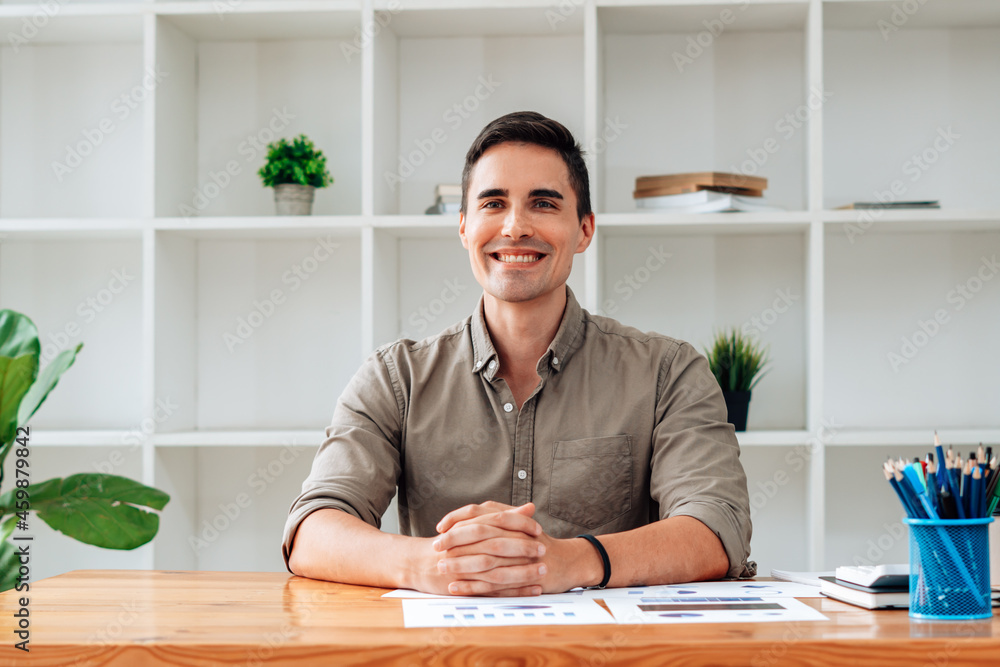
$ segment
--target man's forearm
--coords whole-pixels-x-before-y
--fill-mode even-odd
[[[322,509],[309,514],[297,530],[289,560],[289,567],[295,574],[316,579],[391,588],[414,588],[409,576],[410,554],[419,538],[410,537],[386,533],[345,512],[335,509]]]
[[[721,541],[706,525],[693,517],[674,516],[625,532],[598,536],[607,551],[612,567],[612,575],[608,587],[618,587],[678,583],[719,579],[725,577],[729,569],[729,560]]]

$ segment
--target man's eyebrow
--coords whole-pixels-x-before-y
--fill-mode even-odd
[[[506,197],[510,194],[507,189],[497,188],[493,188],[487,189],[479,193],[477,199],[483,199],[495,197]]]
[[[540,197],[548,198],[563,199],[563,195],[559,192],[555,190],[547,189],[535,189],[529,192],[529,197],[533,198]]]

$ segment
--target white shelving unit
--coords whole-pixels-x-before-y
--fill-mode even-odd
[[[372,348],[401,336],[425,337],[467,316],[480,296],[452,217],[423,216],[435,183],[459,180],[465,151],[484,123],[511,110],[534,109],[564,122],[587,148],[599,229],[593,245],[577,262],[569,283],[588,310],[704,345],[715,327],[746,324],[770,346],[775,364],[754,395],[748,432],[740,434],[754,515],[753,553],[763,568],[818,569],[863,559],[896,562],[907,557],[896,504],[875,469],[884,455],[921,455],[935,430],[958,448],[1000,442],[995,331],[1000,330],[1000,203],[995,156],[1000,152],[1000,5],[990,0],[926,3],[907,15],[885,0],[573,0],[184,1],[61,2],[51,16],[33,2],[0,2],[0,179],[0,305],[30,314],[50,351],[82,341],[86,347],[34,422],[32,470],[40,479],[92,469],[132,476],[172,494],[155,542],[134,552],[112,553],[77,544],[36,524],[38,576],[85,567],[280,570],[279,533],[343,387]],[[676,215],[635,211],[630,194],[639,174],[734,169],[769,178],[768,198],[788,209],[780,213]],[[326,152],[335,184],[319,193],[312,218],[275,218],[270,194],[256,177],[267,141],[305,132]],[[840,204],[877,198],[941,199],[942,210],[878,212],[834,210]]]

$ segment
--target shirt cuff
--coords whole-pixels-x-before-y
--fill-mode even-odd
[[[727,574],[728,578],[746,578],[756,576],[757,569],[755,561],[748,561],[750,537],[748,526],[745,536],[734,523],[732,517],[726,512],[711,504],[694,502],[685,504],[672,512],[669,516],[689,516],[698,520],[710,529],[720,540],[728,557],[730,566]]]
[[[289,572],[294,574],[289,567],[289,560],[297,530],[306,517],[319,509],[337,509],[363,520],[357,511],[346,502],[326,498],[300,504],[293,508],[288,515],[284,529],[282,547],[282,553],[286,569]]]

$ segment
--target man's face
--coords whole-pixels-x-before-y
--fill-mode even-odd
[[[536,145],[506,142],[492,147],[484,152],[472,171],[467,191],[467,211],[460,219],[459,233],[464,247],[469,250],[473,274],[486,292],[499,300],[510,302],[526,302],[548,294],[564,285],[570,274],[574,254],[582,252],[589,246],[594,230],[594,215],[588,215],[581,224],[576,211],[577,199],[570,182],[568,168],[556,151]]]

